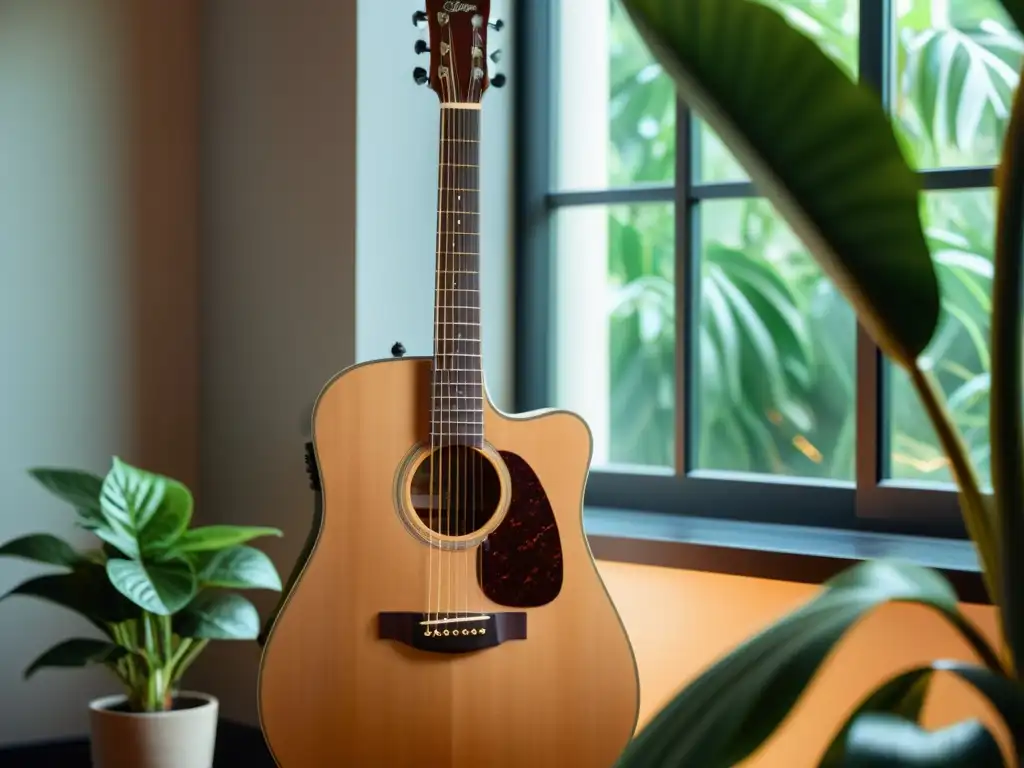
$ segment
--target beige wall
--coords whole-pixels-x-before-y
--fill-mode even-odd
[[[323,0],[208,0],[204,16],[203,72],[202,335],[202,501],[206,521],[280,526],[285,538],[260,542],[286,576],[302,547],[311,520],[312,500],[302,461],[311,404],[326,380],[355,359],[355,185],[356,37],[354,4]],[[256,644],[214,644],[196,666],[192,682],[221,697],[224,715],[255,723]],[[276,596],[256,593],[253,598],[262,612],[272,608]]]
[[[0,0],[0,541],[30,532],[49,531],[75,542],[89,541],[72,524],[72,513],[36,487],[24,470],[37,464],[62,464],[104,471],[113,453],[195,482],[198,477],[198,418],[196,276],[197,0]],[[111,690],[112,681],[100,671],[45,671],[26,683],[20,673],[43,649],[70,636],[94,634],[87,622],[63,610],[21,597],[0,603],[0,745],[83,732],[88,698]],[[5,558],[0,564],[0,592],[45,569]]]

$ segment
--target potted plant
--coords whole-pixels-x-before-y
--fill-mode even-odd
[[[1001,625],[997,648],[960,612],[955,592],[938,572],[906,563],[867,560],[837,575],[808,603],[725,655],[677,694],[634,739],[619,760],[619,768],[729,767],[751,756],[785,719],[838,641],[868,612],[887,602],[918,602],[948,621],[976,652],[978,664],[939,660],[900,672],[855,705],[817,765],[824,766],[1004,766],[999,743],[979,720],[964,721],[934,733],[922,728],[918,719],[935,673],[953,674],[977,689],[1003,718],[1016,765],[1024,752],[1024,428],[1022,417],[1022,275],[1024,264],[1024,98],[1016,92],[997,174],[998,209],[992,299],[990,424],[993,493],[986,493],[933,375],[920,358],[937,331],[941,293],[920,218],[921,182],[905,159],[889,119],[876,94],[851,79],[830,57],[762,0],[620,0],[637,29],[676,84],[679,94],[718,134],[855,309],[859,321],[885,355],[908,374],[938,436],[958,484],[961,513],[981,565],[983,578]],[[1024,30],[1024,0],[1001,0],[1012,21]],[[960,60],[952,67],[964,75]]]
[[[99,636],[68,639],[45,651],[25,669],[26,679],[43,668],[103,665],[120,681],[123,692],[90,702],[92,760],[95,768],[208,768],[212,766],[219,702],[208,694],[178,690],[183,675],[211,640],[255,640],[260,630],[259,615],[251,602],[229,589],[282,589],[278,573],[267,555],[245,543],[257,537],[282,535],[275,528],[216,525],[190,528],[194,502],[188,487],[177,481],[133,466],[115,457],[105,477],[70,469],[39,468],[29,471],[32,477],[75,509],[78,524],[97,538],[97,548],[81,552],[53,534],[30,534],[0,545],[0,556],[17,557],[59,568],[57,572],[31,578],[11,589],[4,597],[19,595],[42,599],[79,613],[99,631]]]

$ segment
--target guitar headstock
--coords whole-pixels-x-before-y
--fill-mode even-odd
[[[418,84],[428,83],[437,94],[442,104],[448,103],[479,104],[488,86],[503,87],[506,77],[500,73],[491,78],[488,73],[488,61],[497,62],[499,52],[488,55],[488,29],[501,30],[504,22],[498,20],[493,22],[489,19],[491,0],[425,0],[426,11],[417,11],[412,18],[415,25],[425,24],[428,30],[429,44],[421,40],[415,46],[416,53],[430,53],[430,69],[418,67],[414,70],[414,78]]]

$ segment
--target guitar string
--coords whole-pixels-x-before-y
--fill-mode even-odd
[[[452,410],[452,383],[457,388],[459,362],[456,355],[450,355],[451,360],[455,362],[454,376],[449,375],[447,418],[448,418],[447,442],[449,454],[454,454],[454,459],[449,455],[447,484],[448,500],[446,505],[447,513],[447,534],[449,541],[444,555],[447,567],[447,595],[445,607],[445,617],[450,620],[453,601],[453,564],[454,548],[451,543],[453,518],[452,502],[459,503],[455,489],[459,474],[459,464],[458,425]],[[452,26],[449,24],[450,63],[449,72],[451,78],[453,103],[457,102],[461,92],[456,48],[453,44]],[[453,269],[448,273],[448,280],[460,273],[454,268],[459,265],[458,244],[452,224],[454,205],[448,205],[448,226],[451,238],[449,244],[451,249]],[[445,338],[450,339],[459,311],[450,284],[447,284],[448,312],[449,325],[445,332]],[[455,169],[453,149],[448,152],[449,164],[449,183],[452,190],[458,187],[458,173]],[[454,126],[457,133],[458,123],[457,112]],[[462,199],[462,193],[455,193],[458,200]],[[445,622],[446,630],[449,622]],[[452,478],[453,469],[455,474]]]
[[[478,391],[482,393],[482,347],[479,322],[480,288],[480,196],[477,190],[473,199],[474,205],[469,206],[469,223],[473,234],[469,237],[473,244],[475,274],[467,275],[471,299],[470,305],[476,308],[477,324],[468,325],[466,329],[471,351],[476,354],[473,375],[466,375],[473,393],[470,403],[473,408],[470,419],[473,438],[469,454],[471,458],[470,487],[467,493],[467,505],[471,505],[472,512],[468,530],[476,531],[476,520],[475,489],[477,485],[477,469],[481,461],[483,429],[483,399],[476,396]],[[465,120],[468,126],[465,137],[468,182],[465,186],[469,189],[479,189],[478,170],[480,159],[479,131],[480,125],[479,116],[475,110],[466,110]],[[470,614],[470,559],[477,551],[468,549],[464,554],[465,611]],[[474,70],[470,98],[470,102],[479,102],[482,94],[481,79]],[[474,45],[477,50],[483,50],[479,27],[474,27]],[[477,446],[478,429],[480,440]],[[473,61],[473,68],[479,62]],[[480,388],[476,387],[479,378]]]
[[[459,403],[460,421],[470,422],[465,425],[460,425],[460,430],[468,434],[459,453],[465,455],[467,462],[459,481],[460,491],[460,534],[464,535],[468,532],[466,526],[466,478],[472,465],[472,415],[467,407],[467,386],[471,359],[467,351],[468,343],[468,325],[460,325],[456,337],[462,353],[461,369],[458,376],[460,399]],[[461,108],[459,118],[459,140],[457,145],[460,173],[460,187],[468,190],[470,185],[466,183],[467,170],[466,133],[466,114],[469,110]],[[457,222],[460,235],[460,253],[469,253],[471,249],[471,237],[465,212],[471,208],[464,199],[459,209]],[[472,306],[471,293],[467,288],[470,284],[471,277],[467,271],[459,273],[457,295],[466,299],[458,298],[460,306]],[[468,599],[467,571],[463,566],[462,573],[462,591]],[[459,551],[459,558],[465,567],[466,550]],[[469,266],[469,257],[465,256],[460,257],[464,266]],[[468,601],[464,599],[462,609],[468,614]],[[463,192],[464,198],[468,198],[469,192]],[[468,318],[471,310],[463,312]]]
[[[434,625],[430,623],[433,618],[431,611],[433,599],[433,563],[435,546],[433,532],[434,524],[434,503],[438,478],[435,474],[435,460],[437,451],[436,422],[438,415],[438,410],[440,383],[440,365],[438,336],[440,332],[440,290],[443,277],[438,264],[442,250],[442,214],[444,202],[443,174],[444,142],[446,114],[442,108],[440,116],[439,132],[441,141],[438,169],[438,214],[435,262],[434,351],[431,413],[432,419],[430,434],[430,476],[427,490],[428,500],[428,562],[427,631],[431,632]],[[440,519],[440,504],[436,515]]]

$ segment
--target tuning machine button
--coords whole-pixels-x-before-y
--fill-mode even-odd
[[[498,73],[490,80],[490,84],[497,88],[502,88],[506,83],[507,78],[504,74]]]
[[[425,23],[428,17],[426,11],[421,10],[413,13],[412,20],[414,26],[419,26],[420,23]]]
[[[414,46],[415,54],[421,54],[430,51],[428,44],[422,39],[416,41]]]
[[[415,81],[417,85],[421,85],[425,84],[429,80],[426,68],[420,67],[416,67],[413,71],[413,76]]]
[[[499,19],[494,22],[489,22],[489,26],[496,31],[500,31],[505,25],[503,20]]]

